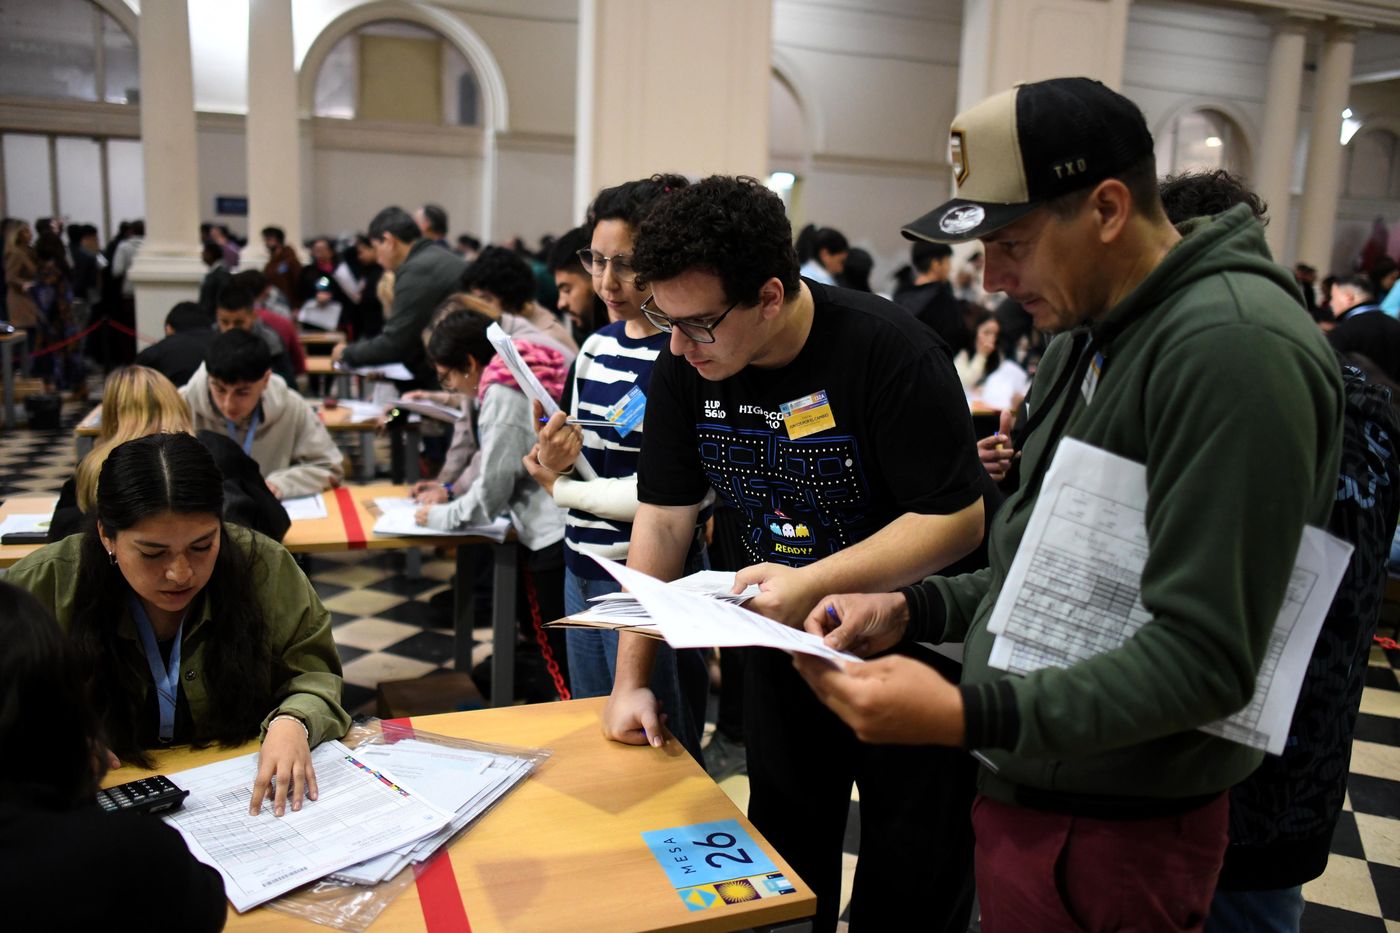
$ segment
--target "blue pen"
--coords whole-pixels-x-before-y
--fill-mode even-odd
[[[826,613],[828,617],[835,625],[839,627],[841,621],[833,605],[829,603],[826,607]]]

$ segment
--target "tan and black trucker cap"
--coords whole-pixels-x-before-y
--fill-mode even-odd
[[[952,243],[980,238],[1012,223],[1043,202],[1094,184],[1121,172],[1153,154],[1153,140],[1140,110],[1132,101],[1091,78],[1071,77],[1018,85],[979,103],[955,117],[950,130],[950,159],[955,171],[956,197],[904,227],[901,233],[911,240]]]

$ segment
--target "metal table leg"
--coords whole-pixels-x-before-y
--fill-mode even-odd
[[[10,430],[15,429],[15,408],[14,404],[15,396],[13,350],[15,345],[24,346],[25,340],[11,340],[0,343],[0,369],[3,369],[3,398],[5,425]]]
[[[374,433],[370,431],[360,431],[360,480],[366,483],[373,483],[375,476],[375,466]]]
[[[473,584],[475,577],[475,548],[459,545],[456,549],[456,572],[453,583],[454,621],[454,659],[455,669],[460,672],[470,673],[472,665],[473,636],[475,609],[473,594]]]
[[[508,542],[491,546],[494,558],[493,579],[493,637],[491,705],[495,707],[507,706],[513,702],[516,623],[516,585],[518,549],[516,544]]]

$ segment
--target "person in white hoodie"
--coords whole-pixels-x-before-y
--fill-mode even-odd
[[[271,356],[266,343],[252,333],[235,329],[220,334],[210,345],[204,364],[179,391],[191,409],[196,430],[224,432],[258,463],[270,490],[280,499],[317,494],[339,484],[343,475],[343,457],[310,404],[271,370]]]

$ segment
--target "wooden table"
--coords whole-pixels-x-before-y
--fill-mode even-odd
[[[293,521],[282,543],[292,553],[316,554],[363,550],[415,549],[440,545],[456,546],[456,578],[454,582],[454,660],[457,671],[470,672],[475,612],[472,585],[476,577],[477,548],[461,545],[490,544],[493,560],[493,637],[491,705],[504,706],[513,702],[514,676],[517,549],[513,533],[503,544],[477,536],[381,536],[371,532],[379,513],[373,503],[374,498],[408,496],[407,487],[383,483],[341,488],[323,493],[327,518]],[[12,497],[0,504],[0,521],[11,514],[52,514],[55,495]],[[0,545],[0,568],[7,568],[43,545]]]
[[[460,738],[552,749],[553,756],[431,865],[417,885],[401,894],[370,927],[371,933],[458,930],[528,932],[535,931],[730,931],[799,919],[815,912],[815,896],[674,739],[663,749],[619,745],[603,739],[598,724],[603,698],[414,718],[414,728]],[[797,889],[793,894],[693,911],[686,907],[642,839],[643,832],[729,819],[738,821]],[[156,753],[155,773],[123,768],[108,775],[106,786],[157,773],[166,774],[252,751],[253,745],[238,749],[178,749]],[[228,930],[325,932],[325,928],[264,907],[239,915],[229,911]]]
[[[10,333],[0,334],[0,370],[3,381],[3,407],[5,428],[12,430],[16,427],[15,400],[15,380],[13,356],[15,352],[24,352],[27,333],[20,328]]]
[[[298,340],[304,347],[321,346],[333,346],[346,341],[346,335],[338,331],[298,331]]]

